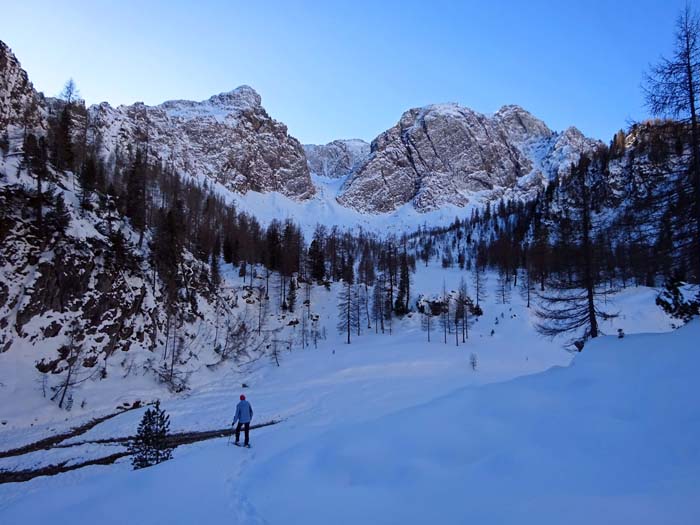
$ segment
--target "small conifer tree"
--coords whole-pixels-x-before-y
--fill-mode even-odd
[[[172,459],[172,449],[167,446],[167,436],[169,432],[169,417],[160,407],[159,401],[157,401],[154,407],[147,409],[139,425],[136,437],[130,444],[128,449],[132,457],[132,465],[134,470],[151,466]]]

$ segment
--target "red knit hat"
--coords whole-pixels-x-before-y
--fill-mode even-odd
[[[245,400],[245,395],[243,394],[240,395],[240,400]]]

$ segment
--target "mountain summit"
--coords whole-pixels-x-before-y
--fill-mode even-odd
[[[148,161],[166,165],[181,174],[217,184],[241,195],[249,191],[264,193],[276,192],[301,203],[323,193],[344,207],[369,215],[387,213],[407,205],[420,212],[506,198],[531,198],[556,175],[565,173],[581,154],[597,147],[601,143],[587,138],[573,127],[560,134],[516,104],[504,106],[492,115],[485,115],[454,103],[430,105],[405,111],[395,126],[377,136],[370,145],[360,140],[337,140],[322,146],[304,145],[290,135],[285,125],[271,118],[263,107],[259,93],[245,85],[202,101],[172,100],[152,107],[141,103],[113,107],[105,102],[87,108],[75,119],[74,139],[97,147],[98,154],[109,166],[134,154],[134,143],[147,154]],[[46,129],[47,116],[60,111],[63,102],[37,93],[9,48],[0,42],[0,123],[8,127]],[[331,192],[315,186],[310,173],[339,181]]]
[[[299,141],[289,135],[285,125],[271,118],[261,104],[261,96],[250,86],[241,86],[233,90],[215,95],[204,101],[171,100],[154,107],[139,103],[114,107],[105,102],[85,108],[75,120],[74,139],[97,145],[100,156],[109,164],[121,157],[132,155],[133,144],[139,144],[150,160],[168,165],[180,173],[216,182],[232,191],[243,193],[250,191],[268,192],[275,191],[295,200],[302,201],[314,195],[315,189],[311,181],[304,151]],[[37,130],[46,129],[47,114],[60,110],[64,102],[37,94],[19,62],[6,44],[0,41],[0,127],[9,130],[13,127]]]
[[[540,120],[518,106],[506,105],[491,117],[456,104],[437,104],[406,111],[395,126],[381,134],[372,142],[371,153],[365,163],[351,175],[338,199],[341,204],[368,213],[389,212],[410,202],[420,212],[435,210],[445,205],[464,206],[477,196],[492,200],[508,195],[519,196],[537,191],[563,166],[569,167],[584,152],[596,147],[598,142],[585,138],[575,128],[561,135],[551,130]]]
[[[271,118],[262,106],[259,94],[246,85],[232,91],[219,94],[200,102],[181,100],[168,101],[152,108],[141,103],[114,108],[105,102],[89,108],[90,138],[101,145],[101,154],[105,159],[124,151],[127,145],[139,141],[147,145],[149,156],[172,166],[179,172],[212,180],[233,191],[244,193],[250,190],[264,192],[276,191],[296,200],[303,200],[312,196],[315,191],[310,179],[303,148],[297,140],[289,135],[285,125]]]

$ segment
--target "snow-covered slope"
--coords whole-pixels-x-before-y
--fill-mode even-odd
[[[0,190],[0,398],[22,400],[22,404],[0,403],[9,410],[12,405],[33,421],[38,421],[50,414],[66,414],[56,403],[78,414],[116,406],[125,394],[129,397],[144,389],[150,392],[166,389],[162,381],[166,354],[173,355],[173,335],[164,306],[163,290],[154,279],[155,271],[148,249],[153,232],[145,232],[145,239],[139,247],[139,234],[127,222],[103,213],[108,206],[81,207],[79,194],[72,189],[72,176],[52,175],[51,197],[44,200],[42,229],[36,228],[34,216],[29,221],[23,214],[32,198],[33,180],[18,168],[17,155],[0,156],[0,173],[4,174]],[[217,349],[217,335],[251,316],[257,297],[239,301],[239,297],[253,292],[239,281],[211,297],[206,278],[208,265],[184,250],[182,266],[187,275],[182,282],[192,294],[178,306],[183,319],[178,328],[179,354],[173,365],[174,390],[179,390],[190,379],[207,378],[208,369],[224,361]],[[80,401],[66,389],[65,400],[60,389],[70,376],[80,384]],[[56,226],[59,196],[66,222],[63,230]],[[8,424],[8,412],[0,411],[0,421]],[[92,406],[93,396],[95,391],[102,404]],[[74,357],[72,353],[78,346],[81,351]],[[77,364],[74,370],[70,368],[71,361]]]
[[[700,393],[695,371],[698,359],[695,342],[700,335],[700,326],[697,322],[676,333],[597,340],[568,367],[505,383],[465,389],[434,399],[428,393],[423,403],[387,416],[368,416],[362,425],[342,424],[307,442],[269,454],[266,445],[276,439],[271,435],[261,439],[261,453],[254,457],[238,483],[247,490],[250,507],[268,523],[282,523],[289,513],[306,522],[371,523],[472,523],[532,524],[695,523],[700,515],[700,409],[694,401]],[[292,486],[303,487],[301,492],[287,490]]]
[[[629,334],[623,339],[608,337],[592,343],[570,365],[536,373],[553,365],[567,365],[572,357],[534,335],[523,303],[516,297],[509,307],[489,302],[467,345],[455,347],[436,340],[428,344],[417,317],[407,319],[391,337],[367,334],[348,347],[332,335],[318,347],[283,354],[280,368],[261,363],[244,371],[220,376],[188,397],[164,402],[175,430],[225,427],[229,420],[243,381],[259,422],[282,417],[283,423],[252,432],[253,450],[233,448],[223,438],[175,450],[175,460],[134,473],[125,461],[111,467],[92,467],[53,478],[38,478],[25,484],[0,485],[0,520],[9,523],[41,523],[49,507],[54,520],[88,524],[99,514],[106,525],[138,517],[144,523],[236,522],[243,523],[303,523],[422,523],[430,519],[443,523],[659,523],[690,524],[699,514],[697,485],[700,480],[700,420],[695,343],[700,332],[697,322],[670,334],[628,335],[641,329],[668,330],[668,320],[647,305],[654,293],[642,288],[629,290],[618,299],[623,315],[617,322]],[[92,430],[85,438],[105,437],[133,432],[141,413],[133,411]],[[38,428],[2,432],[3,443],[18,444],[39,433]],[[28,465],[47,463],[65,451],[35,452]],[[314,302],[332,306],[336,292],[319,290]],[[419,287],[433,282],[438,268],[429,268],[421,274]],[[7,458],[0,467],[28,466],[27,458]],[[476,372],[468,365],[471,353],[479,356]],[[450,288],[460,272],[448,272]],[[66,426],[56,419],[51,428]]]
[[[322,224],[328,227],[336,226],[341,230],[364,230],[382,234],[390,233],[397,235],[415,230],[423,225],[438,226],[447,225],[454,222],[455,217],[467,218],[474,207],[482,205],[479,201],[465,207],[447,205],[429,212],[420,212],[412,204],[408,203],[391,212],[378,214],[369,214],[344,206],[338,202],[337,198],[345,179],[341,178],[329,178],[311,174],[316,193],[312,198],[301,202],[276,192],[249,192],[244,195],[231,191],[222,185],[215,185],[217,191],[240,210],[254,216],[264,225],[269,224],[273,219],[284,220],[289,218],[300,225],[306,237],[310,238],[316,226]]]

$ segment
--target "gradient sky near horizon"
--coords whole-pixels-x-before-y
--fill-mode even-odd
[[[608,141],[615,131],[646,117],[640,85],[645,69],[672,48],[675,20],[686,0],[477,1],[359,0],[350,2],[202,0],[198,1],[0,0],[0,38],[12,48],[38,90],[54,97],[68,78],[73,76],[87,104],[106,100],[114,105],[139,101],[154,105],[171,98],[200,100],[246,83],[261,93],[264,107],[304,143],[324,143],[337,138],[362,138],[368,141],[395,124],[406,109],[432,103],[455,102],[489,114],[505,104],[520,104],[557,131],[574,124],[587,135]]]

